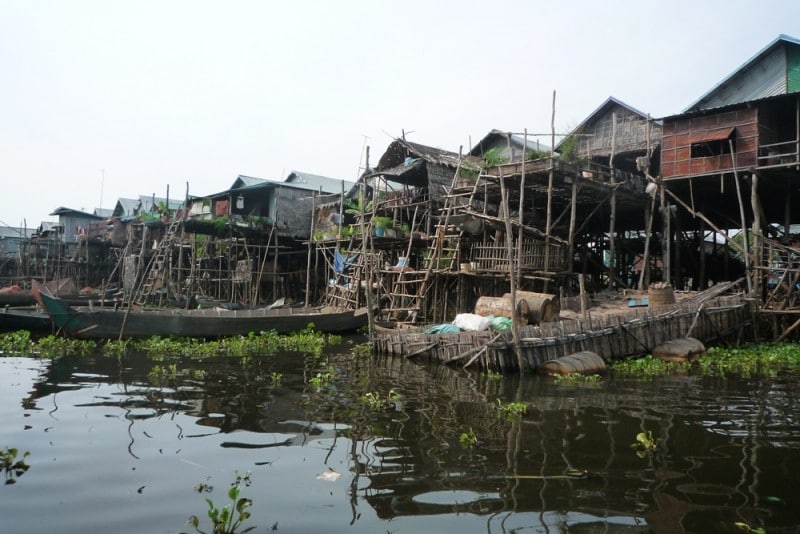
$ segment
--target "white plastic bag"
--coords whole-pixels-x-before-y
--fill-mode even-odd
[[[453,324],[466,331],[479,331],[488,329],[491,323],[491,319],[490,318],[470,313],[457,314],[453,322]]]

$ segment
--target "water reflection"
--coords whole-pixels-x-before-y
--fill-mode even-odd
[[[261,491],[273,514],[287,511],[281,524],[303,524],[307,531],[329,531],[346,526],[366,533],[402,527],[449,532],[456,524],[469,531],[509,532],[522,530],[572,532],[605,530],[638,532],[725,531],[738,521],[769,530],[795,528],[800,519],[794,474],[800,466],[800,430],[797,376],[786,373],[768,377],[709,377],[689,374],[644,381],[608,379],[597,383],[567,384],[525,375],[498,379],[439,367],[420,366],[406,360],[382,360],[332,352],[322,357],[280,354],[243,361],[235,359],[153,361],[145,357],[60,359],[42,365],[12,404],[7,393],[0,396],[0,414],[33,419],[30,431],[0,430],[0,438],[23,450],[54,428],[54,443],[87,420],[70,448],[59,449],[59,463],[99,462],[125,462],[118,454],[120,447],[140,472],[150,465],[164,477],[186,478],[185,464],[213,472],[219,463],[264,469]],[[16,489],[28,483],[41,500],[59,499],[33,476],[50,468],[30,459],[35,466]],[[638,433],[648,431],[660,442],[652,454],[638,455],[630,448]],[[497,401],[530,403],[530,409],[522,418],[504,418],[497,408]],[[331,485],[328,494],[299,474],[313,468],[315,477],[327,470],[344,476],[316,482]],[[335,519],[323,516],[315,521],[302,509],[330,506]],[[9,493],[0,497],[0,510],[21,505],[19,495]],[[147,494],[162,478],[135,483],[138,494]],[[103,448],[82,447],[94,432],[103,436]],[[331,381],[311,386],[311,378],[332,368]],[[387,401],[377,406],[363,401],[366,392]],[[476,444],[464,447],[461,435],[474,432]],[[62,531],[81,530],[62,516]],[[161,518],[175,514],[162,503]],[[48,423],[32,415],[46,411]],[[199,478],[180,482],[190,488]],[[344,499],[330,503],[333,493]]]

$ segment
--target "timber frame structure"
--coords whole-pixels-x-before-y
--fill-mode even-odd
[[[525,157],[514,163],[493,162],[492,166],[481,160],[397,139],[392,143],[376,169],[363,177],[354,208],[343,212],[342,226],[329,229],[328,239],[318,240],[317,248],[327,254],[329,267],[328,302],[358,306],[366,301],[365,288],[373,287],[383,321],[408,325],[450,321],[455,313],[472,309],[481,295],[501,295],[516,291],[577,293],[585,280],[591,291],[614,285],[628,288],[634,281],[624,266],[633,264],[633,250],[620,245],[616,251],[618,270],[609,271],[604,262],[604,251],[608,244],[608,220],[612,213],[619,219],[614,231],[639,241],[638,230],[645,227],[646,206],[650,203],[644,174],[620,173],[594,162],[590,171],[553,156],[530,160]],[[318,212],[316,225],[331,214]]]
[[[707,243],[710,236],[717,242],[723,240],[745,265],[748,290],[759,304],[759,312],[769,318],[774,335],[785,339],[800,323],[800,301],[798,297],[800,278],[800,247],[796,226],[800,221],[800,94],[795,93],[665,118],[662,154],[662,184],[661,211],[670,215],[662,218],[664,226],[661,234],[672,236],[666,243],[665,264],[669,278],[679,285],[693,273],[700,284],[707,283],[709,267],[702,254],[685,258],[688,228]],[[693,272],[688,272],[686,266],[694,266]]]

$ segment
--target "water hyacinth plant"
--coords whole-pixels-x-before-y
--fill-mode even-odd
[[[196,532],[203,534],[224,534],[245,533],[254,530],[255,526],[248,527],[243,530],[239,530],[243,522],[250,518],[249,509],[252,505],[252,500],[241,496],[241,485],[249,486],[251,482],[249,471],[242,475],[236,472],[235,479],[227,493],[227,497],[230,502],[219,508],[210,497],[205,499],[208,506],[207,515],[212,523],[212,530],[208,533],[200,528],[200,519],[196,516],[191,516],[187,524],[194,528]],[[211,492],[214,488],[203,481],[194,488],[200,492]]]
[[[24,474],[31,467],[27,464],[26,459],[31,453],[27,451],[18,459],[19,450],[16,448],[10,448],[6,447],[5,451],[0,451],[0,463],[5,475],[5,484],[8,485],[16,483],[16,479]]]

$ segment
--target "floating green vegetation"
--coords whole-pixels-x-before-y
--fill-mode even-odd
[[[325,334],[315,331],[312,323],[306,329],[290,334],[279,334],[273,331],[223,338],[216,340],[208,340],[192,338],[164,338],[156,336],[132,343],[127,347],[147,353],[150,358],[156,360],[165,360],[182,357],[199,358],[208,358],[220,356],[230,356],[244,358],[247,362],[251,357],[274,354],[278,350],[296,351],[316,355],[321,355],[325,347],[341,343],[342,339],[339,335]],[[112,351],[116,351],[117,347],[112,347]]]
[[[478,443],[477,437],[473,429],[469,427],[469,430],[460,434],[460,444],[462,448],[466,449],[474,447]]]
[[[760,375],[765,376],[774,375],[786,369],[800,369],[800,345],[788,343],[761,343],[742,348],[731,348],[711,347],[704,356],[693,362],[676,363],[659,360],[649,355],[642,358],[614,362],[612,366],[615,375],[632,378],[649,378],[689,370],[705,375],[724,376],[728,374],[747,376]]]
[[[674,362],[669,362],[654,358],[650,354],[644,357],[614,362],[612,368],[616,376],[635,378],[650,378],[668,374],[680,369],[686,369],[692,365],[687,362],[680,363]]]
[[[24,330],[20,330],[0,335],[0,352],[4,356],[18,356],[22,355],[26,356],[31,353],[33,343],[30,338],[30,333]]]
[[[37,356],[48,358],[67,355],[74,355],[81,356],[91,354],[96,348],[95,342],[87,340],[80,340],[49,335],[36,341],[32,340],[28,331],[20,330],[0,335],[0,352],[4,356]]]
[[[660,438],[653,438],[652,431],[645,432],[640,432],[636,437],[636,441],[629,446],[636,451],[637,456],[643,458],[653,454],[660,444],[661,440]]]
[[[272,372],[269,378],[270,380],[270,385],[273,387],[279,387],[283,378],[283,374],[279,372]]]
[[[166,381],[171,379],[172,380],[176,379],[178,374],[177,364],[172,363],[164,366],[159,365],[155,365],[148,374],[148,378],[154,385],[161,385]]]
[[[402,398],[394,389],[391,389],[385,398],[378,392],[369,392],[365,393],[359,397],[360,402],[362,403],[372,410],[377,411],[389,406],[392,404],[400,402]]]
[[[318,391],[325,387],[329,386],[335,376],[335,370],[331,365],[327,371],[319,372],[314,376],[309,379],[309,384],[317,391]]]
[[[514,402],[504,403],[499,399],[497,399],[497,405],[499,413],[507,419],[520,419],[523,415],[527,413],[528,405],[523,402]]]
[[[773,375],[788,368],[800,369],[800,345],[787,343],[765,343],[741,348],[723,348],[713,347],[707,350],[707,354],[696,362],[699,369],[705,374],[738,374],[743,376],[762,375]]]
[[[554,376],[555,382],[560,383],[590,383],[599,382],[602,378],[600,375],[596,374],[585,375],[577,372],[573,372],[565,375],[558,375]]]
[[[760,527],[754,529],[748,524],[744,522],[735,522],[734,525],[736,527],[737,531],[746,533],[751,534],[766,534],[766,530],[764,528]]]
[[[107,340],[101,347],[101,351],[104,356],[117,357],[122,357],[127,351],[131,342],[131,341],[127,339],[125,340]]]
[[[487,370],[480,373],[480,376],[490,381],[498,381],[504,377],[501,373],[489,370]]]
[[[5,476],[5,484],[9,485],[16,483],[16,479],[24,474],[31,467],[25,461],[30,454],[28,451],[24,452],[21,458],[17,458],[19,451],[17,448],[10,448],[6,447],[5,451],[0,451],[0,466],[2,466]]]
[[[208,506],[207,515],[212,523],[211,534],[233,534],[238,532],[245,533],[254,530],[255,526],[248,527],[243,530],[238,530],[250,516],[249,509],[252,505],[252,499],[241,497],[241,486],[251,486],[250,471],[241,476],[237,470],[235,479],[227,493],[227,497],[230,503],[223,505],[220,510],[211,498],[204,499]],[[207,533],[200,529],[200,522],[199,517],[192,515],[187,524],[202,534]],[[210,493],[214,489],[204,481],[194,487],[196,491]],[[277,526],[273,526],[274,531]]]
[[[367,392],[360,396],[359,400],[365,405],[372,410],[376,411],[382,409],[385,404],[385,399],[382,398],[379,392]]]
[[[373,351],[371,346],[367,343],[360,343],[362,344],[357,344],[351,347],[350,351],[353,356],[360,357],[367,357],[373,355]]]
[[[89,340],[83,340],[53,336],[52,335],[39,339],[35,344],[35,350],[41,356],[50,358],[60,356],[85,356],[94,352],[96,348],[96,342]]]

